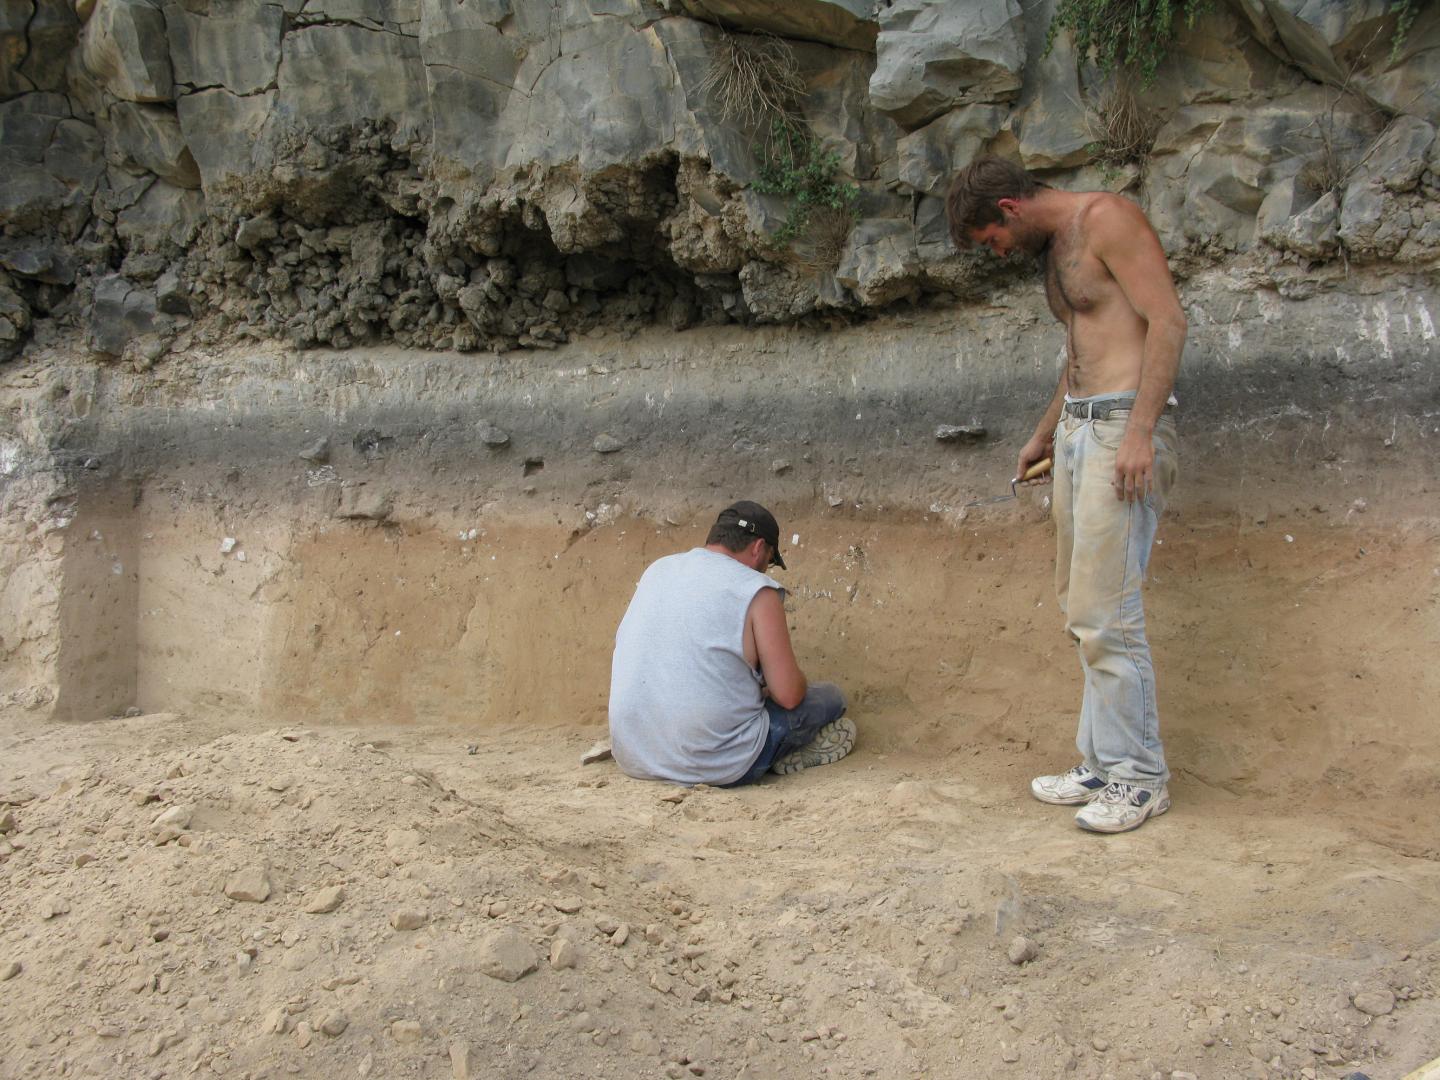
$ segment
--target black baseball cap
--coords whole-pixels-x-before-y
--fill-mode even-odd
[[[786,569],[785,564],[779,549],[779,527],[775,517],[765,508],[756,502],[743,500],[733,504],[720,512],[715,523],[739,526],[742,531],[760,538],[770,544],[773,552],[771,564]]]

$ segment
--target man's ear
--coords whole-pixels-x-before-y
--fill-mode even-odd
[[[762,559],[766,542],[763,538],[756,538],[749,546],[747,551],[752,560],[758,561]]]
[[[1007,222],[1015,219],[1018,215],[1020,204],[1020,200],[1013,198],[1002,198],[997,200],[996,205],[1001,211]]]

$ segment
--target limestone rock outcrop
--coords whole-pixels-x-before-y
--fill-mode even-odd
[[[972,295],[1010,275],[950,245],[942,198],[951,175],[980,152],[1008,154],[1053,183],[1123,190],[1143,204],[1179,263],[1350,259],[1409,268],[1434,266],[1440,10],[1423,4],[1402,39],[1389,0],[1236,0],[1212,8],[1179,38],[1154,84],[1134,87],[1101,76],[1065,35],[1049,35],[1055,1],[813,0],[779,5],[752,0],[308,0],[303,5],[236,0],[16,0],[0,16],[0,155],[0,353],[71,332],[102,354],[146,362],[166,349],[248,336],[307,346],[389,341],[415,349],[551,348],[596,326],[792,321],[835,310],[859,313],[936,294]],[[725,85],[775,92],[772,111],[744,119]],[[1117,135],[1121,109],[1136,123]]]

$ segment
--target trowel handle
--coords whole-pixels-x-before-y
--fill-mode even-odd
[[[1053,463],[1052,458],[1046,457],[1034,464],[1026,470],[1024,474],[1015,481],[1017,483],[1031,480],[1042,475],[1051,470]]]

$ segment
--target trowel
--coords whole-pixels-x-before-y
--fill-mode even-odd
[[[1017,498],[1017,484],[1034,479],[1051,470],[1053,462],[1051,458],[1047,457],[1033,464],[1021,477],[1013,478],[1010,483],[1010,490],[1008,494],[984,498],[972,501],[963,505],[962,509],[968,509],[975,506],[988,505],[1011,500]]]

